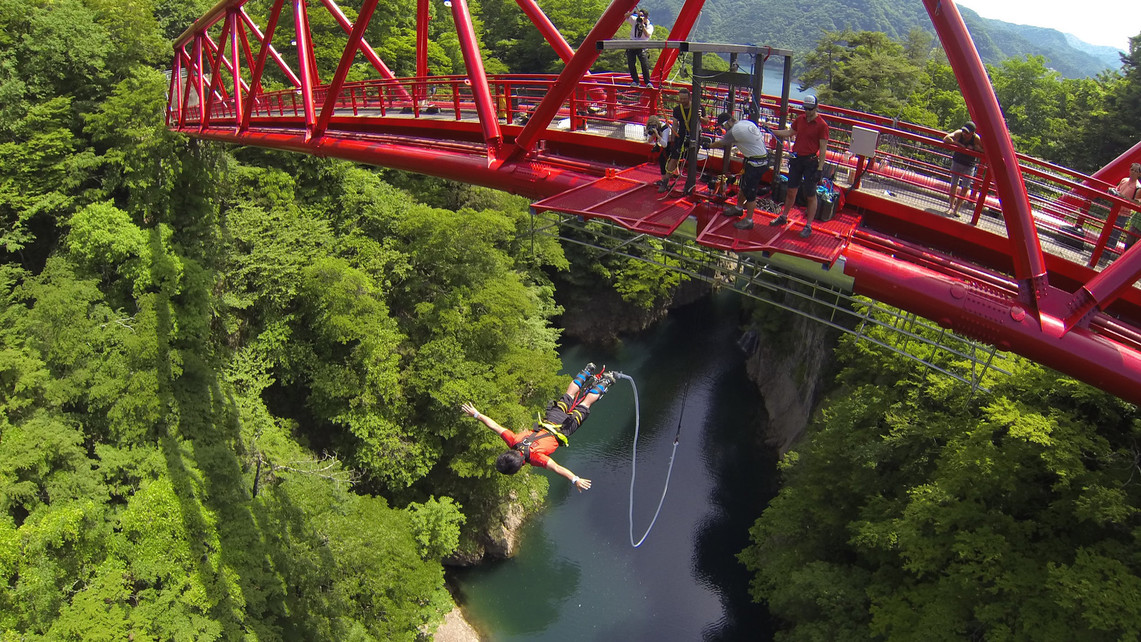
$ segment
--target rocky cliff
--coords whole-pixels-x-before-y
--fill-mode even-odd
[[[750,329],[742,338],[741,344],[748,354],[747,369],[750,377],[757,385],[763,397],[769,420],[766,441],[779,449],[781,454],[789,450],[805,429],[814,409],[830,382],[833,353],[838,335],[837,331],[810,319],[790,313],[780,313],[780,331]]]

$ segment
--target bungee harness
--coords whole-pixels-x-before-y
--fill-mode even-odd
[[[563,424],[547,421],[544,413],[537,413],[537,418],[531,433],[521,439],[512,449],[521,453],[525,461],[530,462],[531,450],[532,446],[542,438],[553,437],[564,447],[569,447],[569,439],[562,431]],[[596,386],[605,370],[605,365],[599,373],[593,374],[581,381],[576,378],[575,382],[579,384],[579,389],[569,405],[565,404],[561,399],[554,402],[548,410],[556,408],[564,414],[563,423],[577,411],[577,407],[590,393],[604,394],[606,389]]]

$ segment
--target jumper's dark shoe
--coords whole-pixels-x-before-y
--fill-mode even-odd
[[[769,225],[774,227],[783,225],[787,224],[788,220],[785,215],[781,215],[769,223]]]
[[[721,213],[726,216],[733,217],[739,217],[743,212],[741,208],[736,206],[731,206],[724,209]]]
[[[733,226],[738,229],[745,230],[753,229],[754,225],[753,221],[748,218],[744,218],[735,222],[734,222]]]
[[[613,384],[617,377],[614,373],[607,371],[597,377],[594,384],[589,391],[590,394],[596,394],[600,396],[604,395],[610,386]]]
[[[812,230],[811,226],[806,225],[798,235],[802,238],[808,238],[812,234]]]
[[[668,179],[664,179],[657,182],[658,188],[658,193],[666,193],[669,189],[669,183]]]
[[[574,378],[574,383],[581,387],[593,373],[596,367],[594,363],[588,363]]]

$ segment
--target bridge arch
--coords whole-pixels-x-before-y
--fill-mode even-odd
[[[452,0],[451,9],[466,66],[466,75],[428,77],[424,64],[427,0],[417,0],[417,76],[397,79],[364,37],[377,0],[365,0],[353,24],[332,0],[320,0],[347,34],[335,72],[323,81],[318,71],[305,0],[291,1],[292,24],[281,22],[285,0],[274,0],[264,25],[257,25],[244,10],[246,0],[223,0],[175,40],[167,114],[168,127],[193,137],[335,157],[503,189],[538,200],[540,209],[605,220],[645,234],[667,237],[692,224],[694,243],[719,252],[794,255],[845,274],[854,292],[916,314],[964,336],[1031,358],[1136,403],[1141,403],[1141,292],[1133,285],[1141,275],[1141,249],[1121,247],[1131,204],[1106,194],[1108,182],[1015,153],[984,69],[956,6],[949,0],[923,0],[987,147],[970,221],[950,220],[929,211],[947,182],[941,132],[841,109],[823,109],[842,144],[858,129],[874,131],[879,141],[875,159],[837,150],[830,155],[846,200],[835,225],[802,244],[778,235],[730,233],[716,215],[717,201],[700,195],[671,193],[661,198],[644,179],[649,159],[640,126],[650,114],[664,113],[678,86],[630,89],[624,74],[588,72],[598,56],[596,42],[611,38],[637,0],[614,0],[573,53],[532,0],[516,0],[566,64],[559,75],[487,75],[465,1]],[[355,56],[363,56],[379,77],[363,81],[347,80]],[[686,0],[677,22],[683,31],[693,24],[705,0]],[[273,67],[290,86],[272,91],[263,88],[266,69]],[[275,45],[286,34],[297,50],[296,62],[287,61]],[[776,97],[762,97],[762,106],[775,121],[785,117]],[[713,87],[710,100],[718,101],[731,89]],[[658,67],[673,63],[662,55]]]

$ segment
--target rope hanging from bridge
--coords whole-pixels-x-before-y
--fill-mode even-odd
[[[664,484],[657,508],[646,530],[635,543],[633,518],[634,506],[634,491],[636,479],[636,468],[637,444],[640,427],[640,406],[636,384],[633,378],[621,373],[615,373],[616,377],[628,380],[631,384],[634,396],[635,416],[635,431],[632,451],[630,488],[629,495],[629,534],[631,546],[637,548],[646,540],[661,512],[667,492],[670,478],[675,461],[677,449],[678,448],[686,398],[688,394],[688,380],[684,389],[681,412],[679,418]]]

